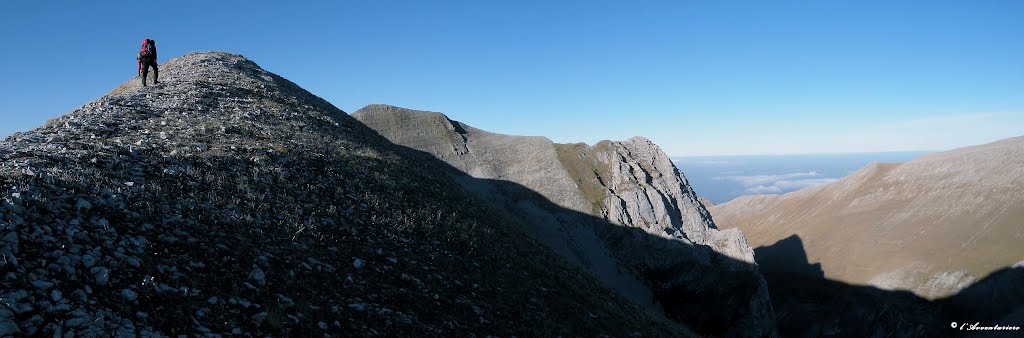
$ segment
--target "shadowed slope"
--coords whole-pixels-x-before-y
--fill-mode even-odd
[[[89,336],[201,334],[271,336],[451,336],[474,335],[528,336],[603,335],[679,336],[688,334],[680,325],[650,316],[520,232],[435,169],[407,159],[391,143],[335,107],[237,54],[191,53],[161,65],[161,84],[142,89],[135,80],[43,127],[0,141],[0,302],[0,335],[28,336],[74,334]]]
[[[753,253],[739,232],[718,230],[681,173],[657,146],[640,136],[621,142],[603,141],[591,146],[584,144],[555,144],[546,138],[505,135],[483,131],[449,119],[440,113],[419,111],[384,105],[370,105],[354,113],[355,117],[394,142],[426,152],[458,169],[454,175],[465,187],[521,223],[526,231],[573,263],[582,267],[631,300],[689,325],[702,335],[768,335],[774,333],[774,322],[765,285],[753,262]],[[520,185],[526,189],[510,189]]]
[[[962,336],[974,333],[983,336],[1019,336],[1021,331],[971,331],[966,328],[949,326],[952,322],[973,324],[978,323],[982,326],[1024,326],[1024,293],[1020,287],[1024,282],[1024,264],[1000,270],[967,287],[954,296],[933,300],[924,299],[910,292],[885,290],[872,286],[859,286],[823,278],[820,264],[809,263],[802,239],[798,236],[792,236],[773,244],[756,248],[759,266],[767,282],[782,335],[789,337],[819,337],[824,336],[857,337],[889,336],[896,337],[921,337]]]
[[[710,208],[720,227],[742,229],[754,246],[763,246],[793,235],[799,235],[807,246],[807,255],[811,262],[820,262],[827,277],[852,283],[877,285],[884,288],[908,290],[929,298],[944,297],[955,293],[980,277],[1024,259],[1024,136],[988,144],[927,155],[906,163],[874,163],[836,182],[779,196],[747,196]]]

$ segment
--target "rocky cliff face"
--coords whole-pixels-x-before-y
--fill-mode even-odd
[[[774,319],[764,282],[753,263],[753,253],[740,231],[719,231],[682,174],[656,145],[640,137],[621,142],[602,141],[592,146],[584,144],[556,144],[545,138],[503,135],[480,130],[450,119],[439,113],[412,110],[386,105],[370,105],[352,115],[393,142],[442,160],[455,168],[457,180],[480,197],[520,221],[529,232],[573,263],[583,267],[630,299],[692,326],[698,333],[718,335],[768,335],[774,333]]]
[[[161,65],[161,85],[140,88],[136,79],[40,128],[4,139],[0,150],[0,336],[172,336],[183,334],[274,336],[569,336],[688,336],[685,327],[649,315],[535,242],[428,163],[411,161],[391,143],[330,104],[238,55],[222,53],[191,53]]]
[[[603,141],[591,147],[584,144],[554,144],[563,168],[567,171],[592,207],[592,213],[616,224],[642,229],[649,234],[669,239],[675,239],[683,242],[709,246],[719,253],[743,263],[753,263],[753,253],[740,232],[734,230],[722,231],[716,229],[710,215],[682,174],[662,151],[650,141],[642,137],[635,137],[623,142]]]

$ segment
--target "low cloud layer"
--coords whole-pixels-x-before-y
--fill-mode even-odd
[[[713,180],[722,180],[733,181],[744,187],[744,194],[779,194],[798,190],[809,187],[830,183],[837,179],[822,177],[818,172],[810,171],[812,172],[792,173],[788,174],[768,175],[730,176],[715,177]]]

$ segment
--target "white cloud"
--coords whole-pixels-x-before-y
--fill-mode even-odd
[[[795,173],[774,175],[759,175],[737,176],[714,177],[713,180],[730,180],[747,187],[773,183],[780,181],[809,177],[814,177],[820,175],[816,172],[812,171],[810,172]]]
[[[794,191],[806,188],[834,182],[836,178],[817,177],[819,173],[813,171],[809,172],[805,172],[785,174],[769,175],[730,176],[714,177],[713,180],[726,180],[735,182],[744,187],[744,194],[776,194]]]

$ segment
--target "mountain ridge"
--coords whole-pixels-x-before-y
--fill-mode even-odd
[[[745,196],[711,208],[720,224],[742,229],[756,246],[763,246],[793,234],[800,235],[808,245],[808,255],[812,261],[821,262],[827,276],[852,283],[870,284],[889,289],[911,290],[922,296],[933,299],[952,295],[972,282],[1000,268],[1010,266],[1024,257],[1024,252],[1012,249],[1014,239],[1024,238],[1018,225],[1024,218],[1024,198],[1019,189],[1024,188],[1024,170],[1020,169],[1024,155],[1024,137],[1016,137],[991,143],[924,155],[906,163],[872,163],[833,183],[776,196]],[[883,254],[887,259],[871,259]]]
[[[635,137],[625,141],[601,141],[592,146],[580,143],[559,145],[544,137],[505,135],[484,131],[451,119],[441,113],[415,110],[386,105],[370,105],[351,114],[356,118],[396,144],[406,146],[426,157],[439,159],[458,169],[452,175],[479,196],[520,219],[529,233],[575,264],[584,268],[627,297],[640,304],[648,304],[685,323],[708,322],[694,327],[701,334],[771,335],[774,331],[773,316],[764,281],[760,278],[753,260],[753,252],[739,231],[719,231],[683,176],[663,152],[647,139]],[[710,322],[695,313],[699,304],[677,304],[678,300],[688,298],[680,293],[707,293],[708,302],[732,298],[725,293],[740,295],[730,300],[732,309],[720,309],[707,315],[718,318]],[[505,188],[506,182],[517,183],[541,196],[533,198]],[[664,240],[657,244],[638,238],[632,229]],[[552,208],[575,210],[579,215],[566,215]],[[731,318],[733,327],[721,327],[724,318]],[[704,291],[704,283],[721,284]]]
[[[0,141],[0,255],[0,302],[0,335],[173,336],[178,334],[423,336],[486,335],[555,336],[568,334],[674,336],[693,335],[686,327],[648,314],[563,260],[493,213],[450,179],[404,157],[395,146],[331,104],[235,53],[190,53],[161,64],[161,84],[142,88],[135,79],[41,127]]]

